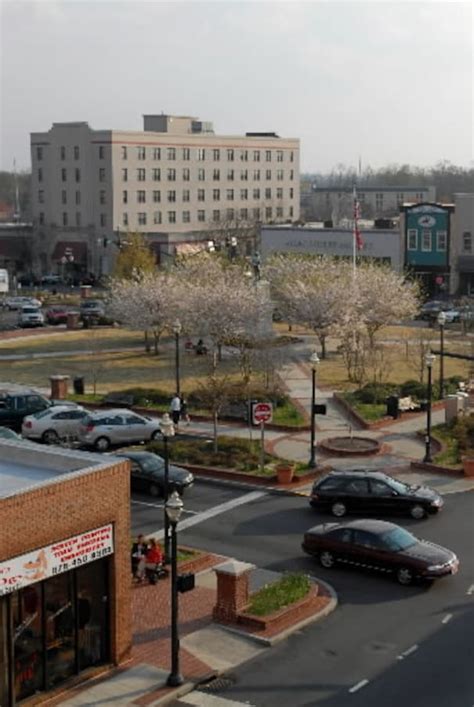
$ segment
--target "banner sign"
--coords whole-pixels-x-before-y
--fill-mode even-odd
[[[109,524],[75,536],[0,563],[0,596],[11,593],[29,585],[68,571],[102,558],[113,553],[114,549],[113,540],[113,525]]]

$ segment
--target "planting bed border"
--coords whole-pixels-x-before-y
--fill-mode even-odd
[[[372,448],[360,449],[356,449],[332,446],[331,442],[334,440],[343,439],[348,439],[347,435],[346,436],[333,437],[324,439],[319,442],[318,447],[319,447],[329,454],[340,457],[351,456],[359,457],[364,456],[374,456],[380,453],[383,447],[378,441],[370,438],[358,437],[356,436],[352,439],[360,439],[372,443]]]
[[[314,599],[318,596],[319,590],[319,586],[313,583],[308,592],[303,598],[272,613],[265,616],[258,616],[244,611],[238,613],[238,623],[243,625],[253,631],[264,631],[270,629],[274,629],[277,624],[284,620],[290,615],[303,609]]]
[[[333,400],[340,405],[352,420],[354,422],[362,427],[362,429],[371,430],[376,430],[382,427],[388,426],[421,416],[426,416],[426,411],[405,412],[401,412],[398,417],[394,419],[390,416],[385,416],[378,420],[371,422],[368,421],[359,414],[341,394],[333,392]],[[433,402],[431,408],[433,411],[445,408],[445,401],[441,400]]]
[[[180,462],[180,465],[198,476],[213,478],[221,478],[232,481],[235,481],[264,486],[277,484],[278,480],[276,474],[267,476],[262,476],[255,474],[230,470],[216,467],[189,464]],[[306,472],[294,476],[288,487],[295,487],[313,480],[321,475],[321,469]]]

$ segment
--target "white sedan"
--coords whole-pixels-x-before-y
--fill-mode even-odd
[[[40,440],[48,444],[57,444],[63,438],[77,438],[81,421],[88,415],[88,411],[80,406],[62,405],[55,405],[47,409],[25,417],[22,424],[22,436],[29,439]]]

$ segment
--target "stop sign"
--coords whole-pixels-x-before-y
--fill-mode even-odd
[[[272,403],[268,402],[261,402],[257,403],[254,403],[252,407],[252,418],[253,424],[257,424],[269,422],[272,420],[273,411],[273,407]]]

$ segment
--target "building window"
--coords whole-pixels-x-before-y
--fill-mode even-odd
[[[153,181],[160,181],[161,177],[161,170],[158,168],[153,168],[152,171],[152,177]]]
[[[174,190],[170,190],[167,194],[167,198],[168,202],[176,202],[176,191]]]
[[[122,223],[124,226],[128,226],[129,224],[128,214],[127,212],[123,212],[122,217]]]
[[[45,221],[44,212],[39,212],[39,223],[40,225],[44,225]]]
[[[233,221],[235,217],[235,212],[233,208],[228,208],[226,212],[226,216],[228,220]]]
[[[383,193],[377,193],[376,196],[376,202],[375,206],[376,210],[382,210],[383,208],[383,197],[384,197]]]
[[[272,207],[266,207],[265,210],[265,218],[267,219],[271,219],[272,217]]]
[[[64,190],[62,190],[61,195],[61,203],[64,204],[62,205],[67,204],[67,192]]]
[[[153,159],[156,161],[161,159],[161,148],[157,147],[156,147],[154,148],[153,149]]]
[[[220,190],[218,189],[214,189],[213,192],[213,200],[216,201],[220,201]]]
[[[441,252],[445,252],[447,248],[447,233],[444,229],[443,231],[437,231],[436,235],[437,239],[437,251]]]
[[[289,190],[289,198],[292,199],[294,198],[294,189],[291,187]]]
[[[197,214],[197,218],[198,222],[205,222],[205,210],[198,210]]]
[[[38,202],[40,203],[44,203],[44,192],[43,190],[39,190],[38,193]]]
[[[281,150],[277,150],[276,153],[276,161],[279,162],[283,162],[283,151]]]
[[[205,201],[205,190],[203,189],[198,189],[197,192],[197,200],[201,202],[204,201]]]
[[[37,172],[38,178],[38,182],[42,182],[43,180],[43,172],[42,168],[39,168]]]
[[[254,188],[253,191],[253,199],[256,200],[260,199],[260,189],[258,188]]]
[[[467,253],[471,253],[472,251],[472,236],[471,232],[467,231],[466,230],[463,234],[463,252]]]
[[[140,203],[146,203],[146,194],[145,190],[140,190],[138,191],[137,192],[137,202]]]
[[[213,160],[215,161],[219,161],[220,159],[220,150],[218,149],[213,149]]]
[[[105,227],[107,222],[106,215],[105,213],[101,213],[100,216],[100,225],[103,227]]]
[[[283,174],[284,174],[282,169],[278,169],[280,170],[277,170],[277,179],[278,181],[282,181],[283,179]]]
[[[276,195],[277,199],[282,199],[283,197],[283,188],[279,187],[276,190]]]
[[[81,203],[81,193],[80,191],[76,191],[75,194],[75,201],[76,205],[80,205]]]
[[[415,199],[420,202],[423,201],[423,193],[416,193]]]
[[[137,171],[137,180],[140,181],[145,181],[146,179],[146,170],[143,168],[138,168]]]
[[[248,150],[241,150],[240,157],[241,161],[248,161]]]
[[[234,170],[232,169],[227,171],[227,180],[229,181],[233,181],[234,179]]]
[[[76,226],[81,226],[81,214],[80,212],[76,212],[75,216]]]
[[[260,151],[258,150],[254,150],[253,155],[253,160],[256,162],[260,162]]]
[[[204,161],[205,159],[205,149],[203,148],[198,148],[197,151],[197,157],[198,161]]]
[[[79,146],[74,146],[74,159],[77,160],[80,158],[80,150]]]
[[[265,191],[265,199],[271,199],[271,188],[266,188]]]
[[[260,179],[260,170],[254,170],[254,181],[259,181]]]
[[[182,157],[183,161],[189,161],[190,159],[190,148],[183,148],[182,151]]]
[[[99,145],[99,159],[104,159],[105,155],[105,147],[101,145],[100,147]],[[77,157],[76,158],[77,160]]]
[[[240,194],[241,201],[242,200],[247,200],[248,198],[248,190],[246,189],[241,189]]]
[[[189,202],[190,200],[190,190],[186,189],[184,189],[182,193],[182,198],[183,202]]]
[[[169,168],[167,171],[167,177],[168,181],[176,181],[176,169],[172,168]]]
[[[271,180],[272,178],[272,174],[271,170],[266,170],[265,176],[266,180]]]
[[[67,212],[63,212],[62,217],[62,222],[63,226],[68,226],[68,216]]]
[[[153,193],[153,202],[156,203],[160,203],[161,201],[161,192],[158,190],[154,190]]]
[[[66,168],[62,168],[61,171],[61,178],[63,182],[67,181],[67,172]]]
[[[79,168],[76,168],[75,171],[75,179],[76,183],[79,183],[81,180],[81,173]]]
[[[248,216],[248,209],[246,208],[241,208],[240,212],[240,216],[243,220],[247,220]]]
[[[171,223],[176,223],[176,211],[168,211],[168,222]]]
[[[227,149],[227,160],[230,161],[234,161],[234,150],[232,149]]]
[[[182,217],[183,223],[190,223],[190,211],[187,210],[182,212]]]
[[[138,225],[140,225],[142,226],[147,224],[147,216],[146,212],[138,212]]]
[[[261,215],[259,207],[255,207],[253,210],[253,215],[254,219],[258,221],[259,220]]]
[[[43,158],[43,149],[41,146],[37,146],[36,151],[36,156],[38,161],[41,161]]]
[[[214,222],[219,222],[220,220],[220,210],[213,210],[212,214],[214,215],[212,217]]]
[[[290,153],[290,162],[294,162],[294,153],[292,150]]]
[[[227,189],[226,192],[226,196],[227,200],[233,200],[234,198],[234,190],[232,189]]]
[[[172,147],[168,147],[167,150],[167,159],[170,160],[176,160],[176,148]],[[169,212],[172,213],[174,212]]]
[[[128,181],[128,169],[126,168],[122,168],[122,181]]]
[[[213,172],[213,180],[215,181],[219,181],[220,179],[220,170],[218,169],[214,169]]]
[[[205,181],[205,171],[203,168],[199,168],[198,171],[198,181]]]
[[[105,168],[100,168],[99,171],[99,181],[101,182],[105,181]]]
[[[267,162],[271,162],[272,155],[271,150],[266,150],[265,153],[265,159]]]
[[[145,146],[138,146],[137,149],[137,154],[138,160],[145,160],[146,158],[146,150]]]
[[[425,230],[425,228],[422,232],[421,236],[422,244],[421,250],[425,252],[430,252],[432,249],[432,240],[431,231],[429,230]]]
[[[183,168],[182,177],[184,182],[185,181],[190,181],[190,169],[188,168]]]
[[[100,204],[105,204],[106,202],[106,194],[105,190],[102,190],[101,189],[99,198]]]
[[[154,211],[153,216],[153,223],[156,224],[161,224],[162,222],[162,218],[161,211]]]
[[[293,181],[294,179],[294,170],[290,170],[290,174],[289,177],[290,181]]]
[[[128,191],[126,190],[124,190],[122,194],[122,200],[124,204],[128,203]]]
[[[279,218],[283,218],[283,207],[276,207],[276,217]]]
[[[289,209],[289,216],[292,218],[294,215],[294,210],[293,206],[290,206]]]
[[[418,247],[417,242],[417,229],[409,229],[408,231],[407,238],[408,242],[407,245],[407,249],[409,250],[416,251]]]
[[[123,160],[127,160],[128,158],[127,150],[127,146],[122,146],[121,149],[121,155]]]
[[[246,170],[242,170],[240,176],[241,180],[246,181],[248,180],[248,171]]]
[[[66,158],[66,150],[65,146],[61,146],[60,149],[60,157],[63,162]]]

